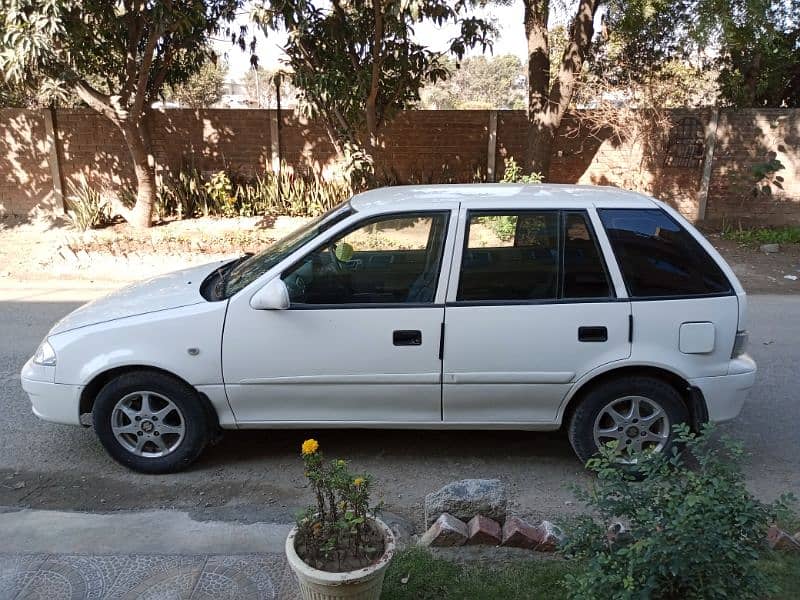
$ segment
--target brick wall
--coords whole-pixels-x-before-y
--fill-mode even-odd
[[[709,222],[795,223],[800,221],[800,110],[761,110],[721,111],[705,217]],[[490,118],[488,111],[409,111],[400,114],[385,127],[376,159],[377,174],[385,183],[469,182],[486,176]],[[576,127],[575,117],[567,117],[557,139],[550,178],[553,182],[610,185],[646,192],[670,203],[692,220],[697,219],[702,160],[687,168],[667,165],[665,144],[660,142],[646,149],[640,141],[620,141],[603,132],[591,135]],[[205,172],[225,169],[242,176],[252,176],[271,166],[274,110],[168,110],[155,112],[150,127],[154,158],[160,175],[191,166]],[[0,213],[26,214],[55,208],[45,112],[2,109],[0,117]],[[112,190],[133,187],[133,174],[121,135],[106,119],[88,110],[58,110],[55,120],[58,156],[66,191],[83,173],[94,186]],[[324,129],[318,124],[284,110],[279,124],[281,157],[295,169],[323,171],[332,163],[335,153]],[[526,151],[526,119],[523,111],[500,111],[497,116],[496,174],[502,176],[504,158],[514,156],[520,163]],[[752,194],[752,168],[774,157],[785,167],[776,174],[783,179],[767,193]],[[672,112],[673,123],[689,117],[702,130],[710,122],[711,110]]]
[[[713,222],[746,223],[754,216],[762,222],[800,224],[800,110],[768,109],[721,112],[710,186],[708,207],[706,218]],[[753,193],[752,167],[763,164],[773,158],[779,160],[784,168],[774,174],[783,180],[778,182],[782,188],[772,185],[767,192]]]
[[[51,210],[54,204],[53,183],[48,161],[49,155],[49,147],[45,130],[45,113],[12,109],[0,109],[0,216],[7,214],[26,214],[40,210]]]

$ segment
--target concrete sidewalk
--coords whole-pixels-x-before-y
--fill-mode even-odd
[[[295,580],[285,560],[283,545],[291,524],[255,523],[250,524],[193,520],[187,513],[167,510],[95,514],[52,511],[21,510],[0,513],[0,539],[4,540],[0,552],[0,600],[43,599],[54,600],[113,599],[225,599],[250,600],[299,598]]]

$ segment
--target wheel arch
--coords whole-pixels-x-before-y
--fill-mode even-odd
[[[635,376],[646,376],[661,380],[670,385],[679,393],[689,412],[692,428],[697,432],[708,419],[707,407],[701,391],[690,383],[683,375],[661,365],[645,364],[626,364],[587,375],[572,388],[562,404],[559,417],[562,426],[567,425],[570,421],[573,412],[582,399],[593,389],[599,385],[611,380]]]
[[[79,413],[81,420],[81,424],[88,427],[89,419],[84,419],[84,415],[91,415],[97,395],[107,383],[120,376],[127,373],[148,371],[162,374],[177,380],[188,386],[196,392],[207,415],[210,423],[219,428],[219,416],[208,396],[181,377],[165,369],[148,365],[126,365],[111,368],[96,374],[82,390],[79,403]]]

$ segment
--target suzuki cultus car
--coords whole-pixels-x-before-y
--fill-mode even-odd
[[[747,300],[743,288],[728,265],[696,229],[671,208],[651,198],[613,188],[552,185],[451,185],[384,188],[360,194],[255,255],[173,273],[125,288],[79,308],[55,325],[22,371],[22,383],[39,418],[59,423],[92,425],[111,457],[135,470],[152,473],[175,471],[192,463],[221,429],[357,427],[362,428],[563,430],[584,462],[604,443],[623,449],[662,451],[670,447],[674,424],[729,420],[738,414],[756,374],[755,362],[745,353]]]

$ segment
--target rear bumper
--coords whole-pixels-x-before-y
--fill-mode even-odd
[[[31,402],[33,413],[41,419],[51,422],[74,425],[81,425],[79,412],[80,397],[83,386],[60,384],[49,381],[43,381],[40,373],[41,369],[29,361],[23,369],[21,377],[22,388],[27,394]]]
[[[692,379],[688,382],[700,391],[704,399],[710,422],[721,422],[733,419],[740,413],[749,391],[754,384],[757,371],[756,363],[747,355],[743,355],[730,361],[728,374],[723,376],[705,377]]]

